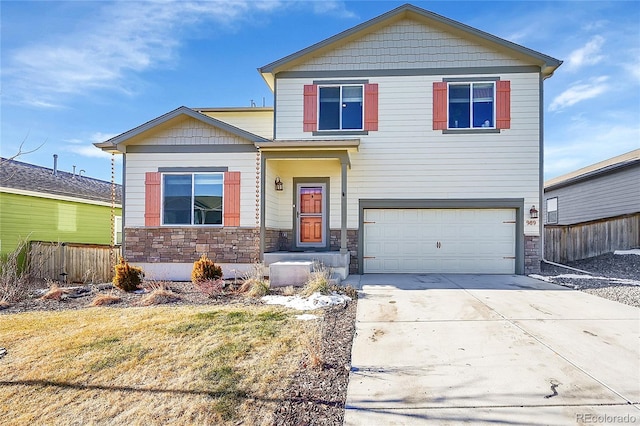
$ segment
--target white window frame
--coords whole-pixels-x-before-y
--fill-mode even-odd
[[[122,243],[123,232],[122,223],[122,216],[114,216],[114,227],[113,231],[114,233],[113,237],[114,245],[121,245]],[[119,236],[120,238],[117,237]]]
[[[447,82],[447,129],[454,130],[458,129],[463,130],[492,129],[497,129],[496,116],[497,96],[496,87],[497,85],[495,80],[487,80],[485,81],[482,80],[478,81],[463,81]],[[473,104],[474,106],[473,97],[473,86],[479,84],[491,84],[493,87],[492,126],[482,127],[473,127],[473,119],[474,113]],[[468,127],[450,127],[450,90],[451,86],[466,86],[466,85],[470,86],[470,112],[469,120],[470,126]]]
[[[348,82],[344,84],[318,84],[317,101],[317,128],[319,132],[346,131],[364,131],[365,109],[365,85],[360,83],[349,84]],[[321,99],[320,92],[322,88],[333,88],[337,87],[340,88],[340,103],[342,106],[343,92],[343,87],[354,87],[357,86],[361,87],[362,98],[361,127],[357,129],[343,129],[343,118],[342,109],[340,110],[339,119],[339,128],[335,129],[320,129],[320,111]]]
[[[180,227],[224,227],[224,172],[168,172],[166,173],[162,173],[161,178],[161,226]],[[194,215],[193,208],[195,185],[195,175],[217,175],[222,177],[221,206],[221,224],[200,224],[194,223]],[[190,220],[190,224],[175,224],[165,223],[164,213],[165,209],[165,182],[164,177],[168,175],[181,176],[191,176],[191,199]]]
[[[558,213],[559,209],[558,202],[558,197],[556,196],[557,197],[552,197],[545,200],[545,222],[548,224],[557,224],[558,222],[559,217]],[[550,201],[555,201],[555,209],[550,211],[549,207]],[[551,212],[555,212],[555,221],[550,221],[549,218]]]

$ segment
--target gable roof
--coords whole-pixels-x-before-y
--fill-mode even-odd
[[[58,170],[55,174],[53,169],[26,163],[10,159],[0,158],[0,187],[29,192],[95,201],[106,203],[111,203],[111,183],[93,178]],[[116,183],[116,204],[121,205],[122,195],[122,186]]]
[[[397,8],[299,51],[262,67],[258,69],[269,86],[273,89],[275,75],[309,59],[311,56],[335,49],[339,45],[360,38],[369,33],[373,32],[394,22],[404,19],[413,19],[428,24],[448,27],[463,33],[469,38],[483,44],[509,51],[513,54],[526,57],[534,63],[540,66],[544,77],[550,77],[558,66],[562,65],[562,61],[464,24],[415,6],[408,3]]]
[[[185,106],[182,106],[176,109],[110,139],[104,142],[93,144],[97,147],[105,151],[112,152],[118,152],[118,144],[125,143],[134,137],[144,133],[181,116],[188,116],[204,123],[253,142],[264,142],[269,140],[262,137],[244,130],[203,114]]]
[[[611,173],[624,168],[635,166],[640,166],[640,148],[626,153],[582,168],[546,181],[544,185],[545,192],[603,175]]]

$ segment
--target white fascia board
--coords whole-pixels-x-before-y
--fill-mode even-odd
[[[91,200],[87,199],[54,194],[45,193],[11,188],[4,187],[0,187],[0,192],[42,198],[73,202],[85,204],[97,205],[102,206],[111,207],[111,203],[95,200]],[[114,208],[122,208],[121,204],[114,204]]]

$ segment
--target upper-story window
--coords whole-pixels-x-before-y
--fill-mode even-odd
[[[342,86],[319,86],[319,95],[318,130],[363,130],[363,85],[344,85]]]
[[[449,83],[448,92],[448,127],[452,129],[487,128],[495,128],[495,82],[478,82],[476,83]]]
[[[370,131],[378,131],[378,83],[370,83],[366,80],[320,81],[304,86],[303,119],[303,132],[312,132],[316,135],[321,136],[331,134],[343,134],[347,135],[360,134],[366,134]]]
[[[441,130],[445,133],[498,133],[503,129],[511,129],[511,88],[510,81],[495,78],[479,79],[452,78],[433,83],[433,130]]]
[[[223,225],[223,173],[213,173],[199,174],[191,173],[189,174],[164,174],[162,182],[162,224],[167,225]]]

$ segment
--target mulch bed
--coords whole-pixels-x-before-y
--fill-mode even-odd
[[[283,400],[274,414],[274,425],[342,425],[350,368],[351,348],[355,330],[355,317],[357,300],[345,304],[324,309],[322,319],[318,320],[321,333],[321,341],[317,342],[312,355],[306,354],[289,383],[283,385]],[[261,305],[262,301],[234,292],[229,292],[220,296],[210,297],[199,291],[190,283],[152,283],[145,294],[126,293],[113,288],[110,284],[88,285],[75,285],[67,287],[59,300],[44,299],[40,297],[46,290],[33,291],[30,297],[0,309],[0,322],[3,315],[32,311],[47,311],[88,308],[92,300],[98,295],[111,294],[121,298],[119,302],[109,306],[120,308],[143,306],[143,298],[154,288],[165,288],[178,295],[179,299],[170,305]],[[275,289],[273,293],[278,294],[283,290]]]

